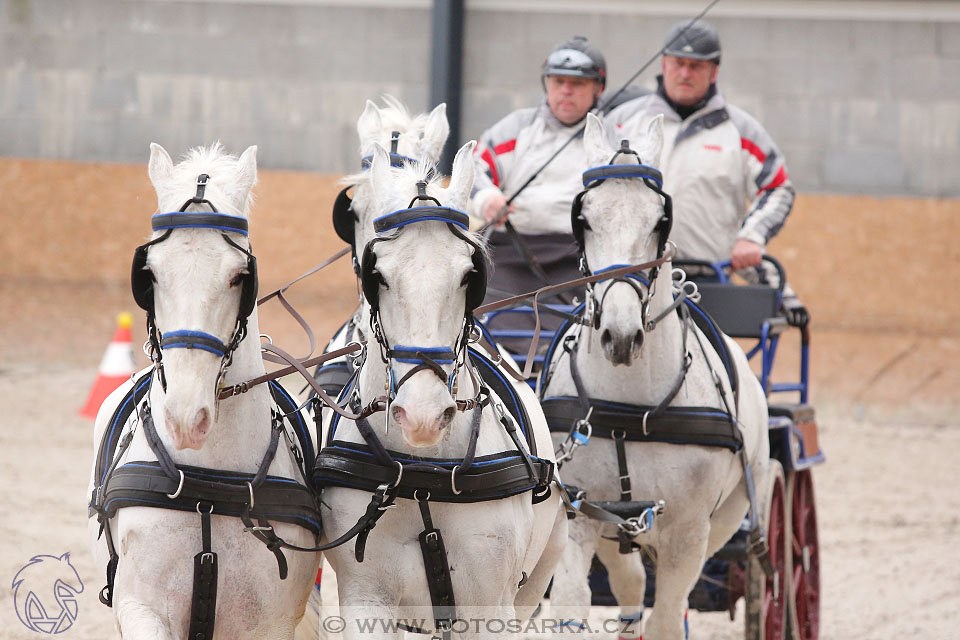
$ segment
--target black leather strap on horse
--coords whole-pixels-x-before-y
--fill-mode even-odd
[[[231,471],[219,471],[184,465],[180,467],[186,476],[194,477],[204,475],[218,479],[220,483],[232,483],[236,490],[221,492],[187,483],[180,487],[179,481],[170,479],[156,461],[128,463],[117,468],[104,493],[104,514],[111,519],[119,509],[131,506],[151,506],[184,511],[194,511],[198,502],[209,502],[215,504],[217,515],[240,517],[245,505],[250,505],[250,486],[254,478],[253,474]],[[268,476],[255,492],[252,515],[300,525],[318,536],[320,532],[320,516],[315,495],[309,488],[281,477]]]
[[[523,301],[532,296],[535,320],[535,328],[523,373],[523,378],[529,378],[532,374],[535,352],[539,342],[541,327],[538,309],[540,296],[546,294],[578,287],[582,285],[641,271],[659,266],[668,261],[672,260],[675,255],[675,250],[668,248],[659,259],[636,265],[632,265],[608,271],[604,273],[587,276],[563,283],[541,288],[534,292],[526,293],[478,307],[474,311],[475,316],[485,313],[507,307],[519,301]]]
[[[652,406],[636,405],[597,400],[592,400],[593,412],[590,420],[594,437],[612,438],[612,431],[624,430],[626,441],[658,442],[723,447],[737,452],[743,447],[743,441],[739,429],[731,429],[731,418],[729,414],[718,409],[699,407],[669,407],[658,417],[648,417],[645,434],[642,417],[656,408]],[[569,432],[570,423],[581,418],[581,407],[579,399],[572,397],[549,397],[541,402],[550,430],[556,432]]]
[[[335,440],[322,450],[318,456],[313,482],[318,491],[328,486],[335,486],[367,490],[384,483],[397,483],[397,497],[413,499],[417,490],[429,491],[431,500],[437,502],[469,503],[504,498],[549,485],[553,478],[553,462],[539,458],[531,458],[536,480],[531,481],[527,465],[519,454],[509,452],[477,457],[469,469],[462,472],[456,467],[463,461],[455,459],[435,460],[428,462],[403,461],[403,454],[390,451],[391,457],[404,465],[398,482],[397,466],[385,466],[376,461],[371,450],[365,445]]]
[[[457,619],[455,598],[446,551],[440,530],[434,527],[429,508],[429,495],[423,498],[418,495],[417,499],[425,529],[418,535],[424,566],[426,579],[431,599],[435,628],[441,633],[444,640],[450,638],[453,621]]]
[[[202,551],[194,556],[194,571],[189,633],[187,637],[191,640],[212,640],[214,632],[217,596],[218,570],[217,554],[212,551],[210,516],[213,510],[213,504],[199,502],[196,507],[201,519]]]

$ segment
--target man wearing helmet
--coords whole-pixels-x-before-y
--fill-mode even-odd
[[[717,262],[727,260],[750,280],[773,278],[760,270],[765,244],[780,231],[793,205],[795,195],[782,153],[762,126],[750,114],[727,102],[716,86],[721,54],[719,35],[706,21],[680,22],[667,33],[657,91],[627,102],[608,113],[607,122],[613,139],[642,136],[649,121],[658,114],[664,114],[664,145],[659,163],[664,175],[664,189],[673,197],[674,221],[671,236],[678,246],[679,257]],[[809,316],[790,289],[786,290],[783,306],[791,323],[803,325]]]
[[[575,279],[579,274],[570,221],[570,209],[573,198],[581,188],[581,173],[588,168],[581,136],[575,139],[548,164],[550,157],[576,134],[586,115],[595,105],[605,85],[606,67],[603,55],[584,38],[578,36],[556,46],[541,65],[541,79],[546,97],[541,105],[512,112],[482,134],[475,152],[477,175],[471,199],[471,213],[485,223],[498,223],[489,240],[495,265],[490,288],[517,293],[545,286],[543,274],[537,275],[526,254],[531,254],[551,283]],[[542,167],[542,171],[508,206],[507,198],[514,195]],[[507,220],[520,238],[503,230]]]

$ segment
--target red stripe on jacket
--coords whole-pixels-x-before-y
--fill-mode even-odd
[[[481,153],[481,159],[486,162],[490,169],[491,180],[495,186],[499,187],[499,180],[494,160],[489,147]]]
[[[514,151],[516,144],[516,138],[497,145],[493,148],[494,153],[498,155]]]
[[[765,186],[760,189],[760,191],[770,190],[779,186],[783,184],[787,180],[787,176],[785,170],[782,165],[779,170],[772,180]]]
[[[765,162],[767,156],[757,145],[750,140],[742,137],[741,140],[741,146],[755,157],[756,157],[761,164]]]

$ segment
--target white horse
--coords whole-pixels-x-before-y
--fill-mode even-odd
[[[474,438],[476,458],[508,452],[518,456],[517,446],[499,421],[499,406],[486,406],[473,426],[478,410],[468,407],[480,390],[464,356],[465,307],[481,295],[476,271],[483,268],[482,242],[467,230],[457,231],[441,220],[412,222],[397,231],[384,230],[364,251],[364,292],[377,300],[372,331],[383,343],[371,339],[356,385],[357,400],[365,403],[382,395],[389,376],[381,357],[389,359],[396,392],[387,412],[374,413],[367,423],[386,450],[407,461],[463,460]],[[534,505],[530,491],[504,493],[506,497],[469,503],[445,501],[437,489],[428,503],[433,525],[442,532],[456,606],[463,612],[482,605],[484,613],[506,620],[528,617],[545,590],[566,539],[566,522],[555,488],[548,498]],[[324,552],[337,574],[341,610],[349,620],[392,620],[415,617],[434,628],[431,594],[417,538],[427,528],[417,503],[430,496],[429,490],[417,490],[415,499],[397,498],[396,507],[385,512],[367,538],[364,559],[359,563],[352,543]],[[448,188],[443,189],[424,165],[391,169],[388,153],[376,144],[370,171],[360,177],[381,216],[407,208],[422,184],[426,195],[453,209],[464,209],[473,181],[472,142],[459,149]],[[370,492],[346,487],[327,482],[321,499],[325,539],[335,539],[353,527],[370,503]],[[535,401],[527,409],[541,465],[553,459],[552,446],[543,416]],[[353,443],[365,443],[357,422],[341,419],[324,451],[344,452]],[[417,372],[397,354],[401,344],[413,352],[426,352],[445,364],[419,365]],[[439,475],[453,496],[467,481],[468,472],[455,476],[448,465]],[[379,468],[403,487],[415,470],[396,478],[399,469],[391,463]],[[484,627],[455,628],[461,637],[483,637]],[[362,637],[358,627],[348,621],[344,637]],[[438,354],[452,349],[447,360]],[[397,637],[388,631],[378,637]]]
[[[368,170],[375,143],[391,151],[391,164],[397,166],[409,163],[418,163],[432,168],[440,158],[449,133],[449,124],[446,117],[446,103],[441,103],[430,112],[411,116],[407,108],[397,99],[389,95],[383,95],[383,108],[368,99],[357,123],[357,129],[362,167]],[[345,176],[341,182],[346,186],[335,207],[334,218],[336,230],[346,242],[352,243],[355,251],[360,250],[374,237],[373,220],[376,210],[369,184],[362,173]],[[369,325],[369,307],[361,295],[360,305],[351,321],[330,341],[325,350],[329,351],[342,347],[352,341],[366,339],[365,330]],[[347,201],[347,191],[353,186],[353,197]],[[342,359],[326,365],[346,361]]]
[[[551,373],[541,394],[549,416],[549,397],[578,396],[569,360],[573,356],[588,398],[634,405],[657,406],[676,386],[686,357],[692,361],[670,406],[701,407],[722,410],[728,405],[736,418],[748,460],[758,481],[768,473],[767,410],[764,395],[739,346],[724,335],[724,341],[739,370],[739,400],[736,404],[722,362],[699,329],[692,325],[686,338],[679,314],[667,310],[673,301],[670,262],[661,268],[652,288],[620,278],[598,282],[592,295],[600,325],[578,328],[578,344],[572,355],[558,348],[548,367]],[[684,638],[684,618],[688,595],[697,580],[705,559],[719,549],[739,528],[749,505],[743,465],[733,451],[724,447],[628,441],[624,443],[632,500],[666,500],[666,509],[651,530],[636,537],[635,542],[656,552],[656,604],[644,630],[641,622],[629,625],[620,637],[676,640]],[[656,258],[658,245],[657,224],[665,214],[661,197],[640,178],[608,178],[582,195],[582,210],[586,262],[594,273],[613,266],[639,264]],[[624,619],[640,622],[646,578],[639,553],[619,554],[616,528],[579,516],[570,523],[570,540],[551,592],[551,604],[575,619],[585,618],[591,595],[586,579],[594,553],[604,564]],[[581,488],[590,501],[618,501],[621,493],[615,440],[594,435],[586,446],[580,446],[562,468],[565,483]],[[638,158],[629,154],[615,155],[598,118],[589,114],[585,132],[585,148],[592,166],[638,164]],[[657,167],[663,143],[662,115],[652,122],[637,151],[644,165]],[[721,377],[726,406],[713,382],[711,370]],[[566,439],[562,433],[553,433],[557,446]],[[644,325],[664,313],[652,330]],[[649,306],[642,311],[641,296]]]
[[[167,215],[167,228],[154,217],[153,241],[135,260],[134,284],[138,302],[153,307],[158,334],[153,353],[155,364],[151,381],[136,398],[148,404],[159,444],[180,471],[180,486],[169,495],[189,496],[197,477],[186,465],[245,477],[258,471],[277,428],[271,417],[273,402],[267,385],[254,386],[246,393],[218,401],[219,386],[236,384],[264,374],[257,317],[255,268],[245,230],[256,177],[256,147],[250,147],[238,158],[225,154],[218,145],[193,150],[176,166],[162,146],[152,143],[148,173],[157,193],[159,212],[186,212]],[[215,614],[215,638],[291,638],[304,609],[319,564],[319,553],[284,552],[289,574],[280,580],[278,558],[234,516],[219,514],[228,510],[221,501],[197,502],[183,510],[128,505],[115,511],[102,535],[97,519],[91,516],[89,528],[97,565],[105,570],[110,559],[107,535],[118,558],[112,596],[117,626],[124,638],[174,639],[186,637],[197,607],[191,605],[194,588],[194,557],[203,549],[200,511],[210,510],[210,551],[216,554],[219,573]],[[133,382],[124,384],[105,401],[98,414],[94,437],[95,453],[107,428],[133,434],[128,448],[121,450],[115,474],[93,471],[88,496],[110,475],[104,500],[108,509],[118,475],[157,464],[143,411],[122,424],[110,424],[115,411],[131,390]],[[251,503],[253,516],[271,504],[264,490],[304,479],[286,441],[290,427],[284,426],[279,449],[269,463],[268,478],[261,485],[242,483],[238,501]],[[302,526],[272,518],[258,522],[294,545],[312,547],[317,535]],[[160,491],[157,507],[171,506]],[[210,176],[199,190],[200,174]],[[219,210],[203,218],[195,215]]]

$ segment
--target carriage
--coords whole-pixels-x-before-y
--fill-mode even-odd
[[[723,332],[744,344],[769,402],[770,455],[782,465],[783,477],[777,477],[764,489],[768,496],[761,516],[769,543],[775,574],[767,576],[750,547],[747,520],[733,538],[704,564],[701,576],[689,597],[689,606],[698,611],[727,611],[733,621],[738,600],[745,598],[747,608],[760,608],[759,624],[747,624],[747,638],[769,640],[815,640],[819,635],[820,585],[818,535],[812,468],[826,460],[820,445],[814,409],[809,403],[809,370],[810,326],[793,327],[779,309],[787,274],[779,261],[768,255],[763,259],[778,273],[779,286],[737,283],[731,276],[730,262],[713,263],[694,260],[675,261],[673,265],[698,274],[699,308],[711,316]],[[533,340],[536,332],[529,329],[496,329],[496,318],[509,314],[533,315],[531,306],[522,305],[493,311],[482,318],[494,340]],[[791,378],[790,372],[775,370],[785,378],[774,381],[775,361],[781,337],[796,337],[799,344],[798,369]],[[603,565],[594,557],[590,578],[593,606],[616,606]],[[643,562],[648,574],[645,598],[646,607],[654,606],[655,564],[647,557]],[[556,331],[542,331],[536,337],[543,345],[550,344],[564,327]],[[551,304],[548,312],[574,313],[575,306]],[[541,365],[550,355],[535,354],[536,367]],[[525,364],[527,356],[523,353],[513,355],[519,365]],[[537,379],[531,378],[528,383],[536,387]]]

